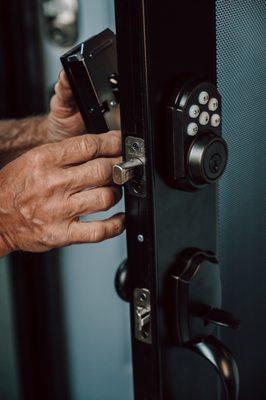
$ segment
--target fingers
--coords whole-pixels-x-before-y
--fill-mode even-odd
[[[114,183],[113,180],[113,165],[121,163],[121,156],[116,158],[101,158],[93,160],[78,166],[63,170],[68,191],[71,193],[75,193],[89,188],[94,187],[106,186]]]
[[[104,187],[102,188],[92,189],[88,191],[81,192],[73,195],[69,198],[68,208],[70,211],[70,218],[77,217],[87,215],[93,213],[104,211],[109,209],[119,202],[122,196],[122,192],[121,188],[115,187]]]
[[[69,243],[71,244],[92,243],[96,243],[119,235],[123,232],[124,228],[125,218],[123,212],[103,221],[85,222],[72,222],[69,228]]]
[[[59,95],[55,95],[51,98],[50,105],[50,110],[55,114],[57,118],[68,118],[72,116],[73,114],[77,114],[80,116],[81,120],[82,118],[78,110],[77,106],[75,102],[62,102],[58,96]],[[84,123],[82,119],[83,125],[84,128]]]
[[[64,166],[69,166],[75,164],[80,164],[99,157],[112,157],[119,156],[122,150],[121,139],[121,133],[118,131],[112,131],[107,133],[96,135],[85,135],[74,137],[53,145],[52,150],[56,158],[59,165]]]
[[[65,72],[64,70],[60,73],[58,82],[56,84],[54,89],[61,106],[64,106],[75,103],[72,91],[68,80]]]

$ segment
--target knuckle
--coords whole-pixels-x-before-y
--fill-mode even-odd
[[[56,229],[48,228],[45,225],[43,228],[42,226],[42,231],[40,235],[40,239],[39,240],[40,244],[46,248],[53,248],[57,247],[60,243],[59,244],[58,237],[56,231]]]
[[[91,242],[96,243],[102,241],[106,236],[106,231],[105,227],[102,223],[98,223],[91,231]]]
[[[84,153],[86,153],[92,157],[95,158],[97,157],[99,148],[97,140],[92,136],[87,135],[83,135],[79,143],[81,152]]]
[[[110,190],[101,190],[98,195],[98,203],[100,207],[101,210],[105,211],[109,209],[109,208],[113,206],[115,199],[114,193]]]
[[[106,159],[102,159],[97,162],[95,166],[96,172],[96,176],[100,182],[106,182],[111,175],[111,169],[107,160]]]

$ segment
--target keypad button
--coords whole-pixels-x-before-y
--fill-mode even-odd
[[[197,134],[198,130],[198,125],[195,123],[193,122],[189,124],[187,128],[187,134],[191,136],[193,136]]]
[[[221,118],[219,114],[213,114],[211,118],[211,124],[213,127],[217,127],[219,126],[221,122]]]
[[[201,113],[199,119],[200,124],[203,125],[207,125],[209,123],[210,117],[208,112],[205,111]]]
[[[192,118],[196,118],[198,117],[200,113],[200,109],[198,105],[192,105],[189,109],[189,116]]]
[[[217,99],[215,98],[211,98],[209,102],[208,107],[210,111],[216,111],[218,107],[219,104]]]
[[[198,100],[200,104],[204,105],[208,103],[209,99],[209,95],[208,92],[204,91],[202,91],[199,95],[199,96]]]

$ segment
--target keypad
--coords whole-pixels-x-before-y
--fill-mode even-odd
[[[197,134],[198,133],[198,129],[199,129],[197,124],[193,122],[191,124],[190,122],[187,128],[187,134],[191,136],[193,136]]]
[[[208,124],[210,119],[210,116],[208,112],[204,111],[200,114],[199,119],[199,121],[200,125],[204,125],[204,126]]]
[[[213,114],[211,118],[211,125],[214,127],[218,127],[220,125],[221,119],[220,115],[218,114]]]
[[[209,93],[207,91],[203,91],[201,92],[200,92],[198,100],[201,105],[204,105],[208,103],[209,99]]]
[[[216,111],[217,109],[219,104],[217,99],[215,98],[211,98],[208,104],[208,109],[211,111]]]
[[[192,118],[196,118],[198,117],[200,113],[200,109],[198,105],[192,105],[189,109],[189,116]]]
[[[184,126],[186,134],[190,136],[194,136],[200,134],[201,130],[205,130],[209,128],[210,130],[219,128],[221,124],[220,105],[220,97],[216,89],[213,85],[209,84],[204,84],[202,88],[198,87],[191,95],[184,109],[185,115],[185,126]]]

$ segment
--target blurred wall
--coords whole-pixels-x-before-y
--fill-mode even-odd
[[[17,367],[16,350],[13,319],[12,301],[11,297],[9,275],[7,258],[0,260],[0,400],[19,400],[19,389],[17,371]]]

